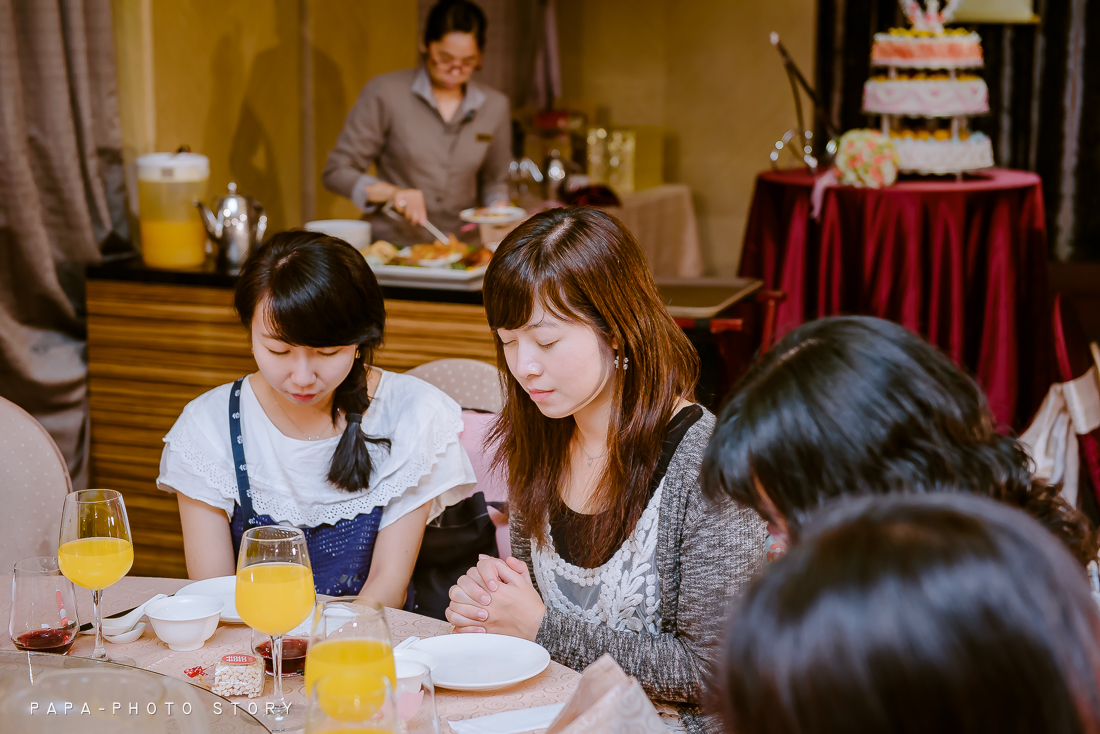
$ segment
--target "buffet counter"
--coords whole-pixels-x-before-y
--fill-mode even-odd
[[[135,542],[134,576],[186,577],[182,536],[176,498],[155,488],[163,438],[188,401],[208,390],[256,370],[247,332],[241,327],[231,306],[235,277],[214,272],[180,272],[149,269],[135,263],[90,267],[87,274],[88,361],[91,420],[90,455],[90,486],[116,488],[124,494]],[[495,348],[478,292],[383,287],[387,312],[385,343],[374,359],[377,366],[398,372],[437,359],[460,357],[495,363]]]

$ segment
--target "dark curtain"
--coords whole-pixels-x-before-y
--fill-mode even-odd
[[[110,0],[0,0],[0,394],[30,412],[50,433],[66,458],[75,488],[82,488],[86,479],[87,409],[83,284],[85,265],[99,262],[105,240],[126,238],[125,201]]]
[[[990,115],[974,119],[973,126],[991,136],[997,166],[1034,170],[1043,178],[1050,257],[1058,261],[1100,261],[1100,3],[1083,0],[1036,0],[1035,9],[1041,20],[1038,25],[979,25],[973,27],[982,37],[986,65],[982,72],[990,91]],[[877,119],[861,113],[862,84],[870,74],[869,59],[873,34],[907,24],[897,0],[819,0],[816,86],[826,115],[839,131],[877,125]]]

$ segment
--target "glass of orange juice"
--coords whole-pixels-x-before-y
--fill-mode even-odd
[[[102,616],[102,591],[126,575],[132,566],[134,557],[132,539],[123,497],[117,490],[89,489],[69,493],[65,498],[59,539],[58,562],[63,575],[77,585],[92,591],[95,632],[95,642],[92,659],[112,661],[132,665],[133,660],[116,657],[108,658],[104,648],[101,626]]]
[[[387,675],[371,671],[345,670],[324,675],[311,687],[305,729],[306,734],[397,734],[402,731],[390,679]]]
[[[298,528],[275,525],[252,528],[244,533],[239,554],[235,598],[236,608],[242,620],[254,629],[270,636],[274,671],[274,701],[266,705],[260,719],[270,731],[287,731],[301,728],[304,718],[300,711],[292,712],[283,695],[282,678],[282,636],[308,618],[316,602],[314,583],[304,533]]]
[[[372,600],[360,598],[354,603],[332,601],[317,604],[313,614],[310,645],[306,656],[305,685],[307,691],[311,691],[315,683],[324,676],[339,672],[369,672],[387,676],[392,690],[396,685],[396,676],[390,632],[382,604]]]

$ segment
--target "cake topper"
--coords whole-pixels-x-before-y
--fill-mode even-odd
[[[926,31],[938,34],[943,33],[944,25],[952,20],[961,0],[948,0],[942,12],[939,7],[939,0],[924,0],[927,10],[916,0],[899,0],[903,10],[915,30]]]

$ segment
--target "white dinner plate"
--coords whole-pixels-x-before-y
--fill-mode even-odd
[[[460,211],[459,217],[464,221],[482,224],[506,224],[523,219],[529,216],[526,210],[515,206],[493,207],[490,214],[479,214],[477,208],[471,208]]]
[[[430,653],[439,663],[432,673],[433,682],[438,687],[463,691],[483,691],[499,689],[530,679],[545,670],[551,659],[546,649],[532,642],[519,638],[495,634],[474,633],[470,634],[452,634],[423,639],[411,645],[409,649]]]
[[[242,624],[243,621],[238,614],[235,605],[235,596],[236,576],[224,576],[203,580],[187,585],[176,592],[177,595],[202,595],[216,597],[224,601],[224,607],[221,614],[221,622]]]

